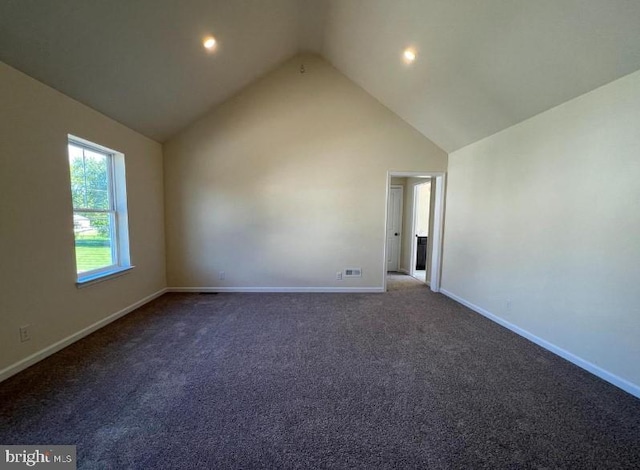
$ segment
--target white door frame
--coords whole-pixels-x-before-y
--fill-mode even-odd
[[[416,269],[415,267],[417,259],[417,247],[416,226],[416,222],[418,210],[417,198],[418,186],[427,182],[423,183],[413,185],[413,200],[411,228],[412,232],[411,243],[410,262],[409,271],[409,275],[413,277],[415,276]],[[429,284],[429,280],[427,278],[425,283]]]
[[[412,235],[411,240],[409,274],[410,276],[414,277],[416,269],[415,270],[416,256],[417,247],[416,226],[416,219],[417,207],[416,201],[417,185],[413,185],[413,199],[411,227],[411,233]]]
[[[391,181],[391,177],[431,177],[431,185],[435,185],[435,189],[432,193],[435,199],[431,216],[433,219],[433,236],[431,258],[431,276],[430,289],[434,292],[439,292],[442,272],[442,257],[444,226],[444,216],[445,194],[446,172],[417,172],[389,171],[387,174],[386,189],[385,212],[383,262],[383,290],[387,292],[386,267],[387,239],[388,209]]]

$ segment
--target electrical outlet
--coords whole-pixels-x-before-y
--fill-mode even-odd
[[[509,298],[505,303],[505,309],[507,313],[511,312],[512,306],[512,302]]]
[[[219,274],[219,280],[224,280],[226,279],[226,275],[225,271],[220,271]]]
[[[19,328],[20,337],[20,341],[23,342],[30,341],[31,339],[31,325],[26,325]]]
[[[342,280],[342,272],[340,271],[336,273],[336,280]]]

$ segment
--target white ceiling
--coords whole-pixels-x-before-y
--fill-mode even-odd
[[[640,1],[636,0],[351,0],[332,0],[325,32],[324,54],[335,66],[446,151],[460,148],[640,68]],[[410,44],[418,50],[418,59],[408,68],[399,60],[402,50]]]
[[[47,84],[158,141],[163,141],[285,59],[302,50],[318,52],[354,81],[444,149],[451,152],[640,68],[640,0],[173,0],[64,0],[1,0],[0,5],[0,59]],[[208,32],[214,34],[221,44],[216,54],[205,54],[200,41]],[[419,57],[411,67],[401,61],[402,52],[407,45],[416,48]]]
[[[0,0],[0,59],[10,65],[152,138],[162,141],[186,126],[209,109],[238,91],[256,78],[297,53],[301,45],[318,50],[321,30],[306,26],[303,41],[299,37],[305,21],[309,21],[307,1],[283,0]],[[202,37],[212,33],[220,42],[216,54],[207,54],[202,45]]]

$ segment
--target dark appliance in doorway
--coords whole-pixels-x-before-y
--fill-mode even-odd
[[[425,270],[426,268],[427,244],[428,236],[417,236],[416,234],[417,240],[416,268],[414,269],[419,270]]]

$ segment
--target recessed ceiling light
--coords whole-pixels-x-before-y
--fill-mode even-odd
[[[413,62],[416,58],[416,53],[413,49],[409,48],[403,52],[403,60],[407,63],[409,64]]]
[[[212,50],[215,48],[216,44],[216,39],[212,36],[207,36],[203,41],[203,46],[208,50]]]

